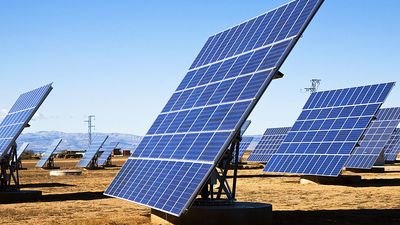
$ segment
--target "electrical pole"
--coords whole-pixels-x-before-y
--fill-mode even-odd
[[[317,92],[319,88],[321,81],[320,79],[312,79],[311,81],[310,79],[311,85],[311,87],[305,88],[303,89],[307,92],[312,93],[310,94]]]
[[[95,127],[93,124],[94,119],[95,121],[95,116],[93,115],[89,115],[88,118],[88,120],[83,121],[88,124],[88,146],[90,146],[92,142],[92,129],[96,128]]]

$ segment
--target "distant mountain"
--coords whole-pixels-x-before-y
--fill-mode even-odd
[[[21,134],[17,141],[18,145],[20,145],[24,142],[30,143],[28,149],[37,152],[44,152],[48,147],[55,139],[62,138],[63,140],[58,150],[84,150],[87,148],[88,140],[87,133],[67,133],[55,131],[42,131],[34,133],[27,133]],[[119,142],[118,147],[125,150],[134,150],[140,142],[142,138],[141,136],[133,135],[129,134],[113,133],[97,133],[93,136],[100,135],[109,135],[107,142]]]

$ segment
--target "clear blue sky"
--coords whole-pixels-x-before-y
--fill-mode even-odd
[[[143,135],[147,130],[183,77],[189,66],[209,36],[269,10],[287,2],[283,0],[210,1],[81,1],[75,0],[53,1],[16,1],[0,1],[0,109],[9,109],[20,93],[50,82],[54,82],[54,90],[40,110],[40,114],[26,131],[55,130],[70,132],[84,132],[86,128],[83,121],[88,114],[96,114],[96,132],[120,132]],[[323,90],[399,80],[400,76],[399,44],[400,36],[400,0],[327,0],[281,69],[286,75],[283,79],[273,82],[251,115],[253,122],[247,133],[260,135],[267,127],[292,126],[308,96],[299,90],[308,85],[311,78],[321,78]],[[400,82],[387,100],[386,106],[400,106]]]

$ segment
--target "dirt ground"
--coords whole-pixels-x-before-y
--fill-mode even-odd
[[[363,182],[358,185],[333,185],[299,184],[299,176],[264,175],[261,169],[245,169],[239,171],[237,197],[238,201],[264,202],[272,204],[274,210],[273,223],[279,225],[320,224],[335,224],[346,225],[361,224],[365,225],[392,224],[400,224],[400,166],[387,166],[390,172],[382,173],[362,173]],[[102,193],[117,173],[119,168],[100,170],[84,170],[82,176],[57,177],[49,176],[49,171],[33,168],[37,161],[33,160],[25,160],[22,165],[29,169],[20,172],[22,189],[43,191],[42,201],[36,202],[24,202],[13,204],[0,204],[0,224],[81,224],[85,225],[104,224],[116,225],[129,224],[150,224],[150,209],[122,200],[106,197]],[[63,168],[73,168],[77,160],[60,160],[54,164]],[[126,159],[120,158],[113,161],[118,165],[122,165]]]

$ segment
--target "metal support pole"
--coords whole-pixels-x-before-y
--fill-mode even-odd
[[[232,144],[236,145],[235,146],[235,155],[234,172],[233,179],[232,192],[232,196],[233,200],[235,200],[237,181],[238,164],[239,159],[239,155],[240,141],[237,142]]]

